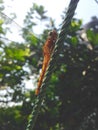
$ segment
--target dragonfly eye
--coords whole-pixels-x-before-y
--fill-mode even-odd
[[[48,36],[52,36],[52,32],[53,33],[51,30],[48,34]]]

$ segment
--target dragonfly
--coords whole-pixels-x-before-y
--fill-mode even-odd
[[[42,70],[40,74],[37,87],[35,91],[35,95],[38,95],[40,93],[40,89],[45,75],[45,73],[47,69],[51,56],[52,53],[55,45],[56,40],[58,35],[56,29],[52,29],[54,30],[50,31],[44,44],[43,49],[43,57]],[[8,22],[6,23],[13,23],[16,28],[17,26],[20,30],[24,30],[26,28],[23,28],[18,24],[5,14],[1,12],[0,13],[1,18],[2,18]],[[27,31],[28,35],[32,35],[34,39],[35,38],[40,39],[33,34],[27,30],[24,31]],[[0,38],[10,41],[15,42],[15,41],[10,40],[12,39],[9,40],[8,38],[0,36]]]
[[[44,77],[45,73],[47,68],[52,54],[55,44],[55,43],[57,39],[57,35],[58,35],[56,30],[54,30],[50,32],[45,43],[43,47],[43,51],[44,59],[43,60],[42,71],[39,78],[38,85],[37,89],[36,89],[35,93],[37,96],[40,92],[40,90]]]

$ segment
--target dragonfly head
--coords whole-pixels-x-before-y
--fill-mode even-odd
[[[54,42],[56,42],[57,37],[58,35],[56,30],[53,30],[48,33],[48,38]]]

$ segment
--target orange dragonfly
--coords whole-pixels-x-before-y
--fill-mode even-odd
[[[57,37],[57,34],[56,30],[54,30],[50,32],[48,37],[43,47],[43,53],[44,59],[43,60],[42,71],[39,78],[38,85],[37,90],[36,88],[35,94],[38,95],[40,91],[41,86],[43,81],[44,76],[49,63],[51,56],[52,53],[54,48]]]

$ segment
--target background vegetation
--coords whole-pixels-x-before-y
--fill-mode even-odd
[[[35,130],[94,130],[98,129],[98,96],[98,28],[98,19],[94,17],[82,30],[82,21],[77,19],[72,19],[71,25],[62,49],[58,57],[58,62],[55,68],[55,72],[52,74],[51,79],[47,88],[46,98],[41,108],[37,121],[35,125]],[[55,21],[47,16],[46,17],[45,11],[43,6],[39,6],[35,4],[33,4],[26,16],[24,23],[25,27],[22,31],[22,35],[25,41],[17,43],[4,39],[8,30],[9,31],[11,30],[3,25],[13,24],[11,20],[9,21],[7,17],[5,20],[3,16],[0,20],[0,96],[1,94],[0,101],[0,130],[25,130],[29,116],[36,100],[36,96],[34,94],[34,90],[28,90],[25,86],[24,80],[30,80],[32,75],[36,79],[42,64],[42,47],[47,37],[48,33],[51,29],[55,28]],[[45,23],[43,32],[39,35],[40,39],[32,34],[29,34],[27,30],[34,32],[34,28],[38,25],[36,20],[39,21],[38,23]],[[62,22],[65,15],[64,12],[62,16]],[[2,5],[0,8],[1,12],[3,10]],[[56,28],[61,28],[61,25],[58,27]]]

